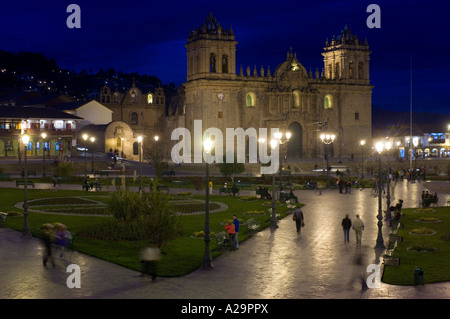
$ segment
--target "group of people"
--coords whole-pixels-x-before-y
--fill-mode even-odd
[[[55,244],[60,255],[60,258],[64,258],[66,248],[69,240],[72,239],[72,235],[64,224],[58,223],[52,224],[49,223],[42,225],[44,246],[45,246],[45,253],[43,257],[43,264],[45,267],[48,262],[51,262],[54,267],[55,265],[55,260],[53,254],[53,245]]]
[[[238,237],[240,223],[236,215],[233,215],[233,221],[231,222],[226,222],[225,228],[224,228],[227,232],[229,239],[230,247],[230,251],[234,251],[239,248],[239,244]]]
[[[340,177],[337,181],[337,185],[340,193],[351,194],[352,182],[353,181],[349,180],[346,181],[341,178]]]

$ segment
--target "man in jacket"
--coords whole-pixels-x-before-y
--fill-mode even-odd
[[[301,228],[304,224],[304,217],[302,212],[300,208],[298,208],[294,211],[293,216],[293,220],[295,220],[296,224],[297,233],[301,231]]]
[[[362,232],[364,229],[364,225],[363,221],[359,218],[359,215],[356,215],[356,218],[354,222],[353,223],[352,227],[355,232],[356,242],[357,244],[361,244]]]
[[[345,242],[349,242],[349,237],[350,229],[352,225],[351,219],[349,217],[347,213],[344,219],[343,219],[341,224],[343,228],[344,232],[344,240]]]

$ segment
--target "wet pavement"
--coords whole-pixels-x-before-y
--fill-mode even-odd
[[[367,277],[366,267],[372,264],[379,265],[384,251],[375,248],[378,229],[377,225],[378,199],[370,189],[353,189],[351,194],[342,194],[334,190],[312,191],[295,191],[300,200],[304,205],[305,226],[298,235],[290,215],[280,221],[277,228],[263,230],[241,244],[239,250],[225,253],[213,261],[214,270],[198,270],[180,278],[157,278],[154,282],[149,278],[141,277],[140,273],[87,255],[69,251],[65,260],[57,258],[55,267],[42,265],[43,246],[37,238],[22,238],[19,232],[0,227],[0,299],[73,299],[84,298],[107,299],[299,299],[450,299],[450,282],[413,286],[395,286],[381,283],[381,287],[361,290],[361,276]],[[450,198],[450,186],[448,182],[409,183],[403,180],[393,187],[391,204],[395,204],[399,199],[404,199],[403,208],[418,207],[423,189],[439,193],[440,205],[446,205]],[[350,234],[350,242],[345,244],[341,223],[346,213],[353,219],[358,213],[365,224],[361,246],[357,245],[353,230]],[[81,288],[68,288],[66,282],[71,273],[65,271],[69,264],[79,264],[81,272]],[[383,232],[385,245],[387,245],[389,229],[384,221]],[[361,258],[361,264],[354,263],[357,258]],[[385,197],[382,205],[386,205]]]

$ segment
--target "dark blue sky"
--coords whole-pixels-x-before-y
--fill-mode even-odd
[[[78,71],[114,68],[118,71],[144,73],[157,76],[165,83],[181,84],[186,78],[186,54],[184,46],[190,30],[201,25],[211,11],[225,28],[232,26],[237,40],[237,67],[269,66],[272,71],[285,60],[287,52],[291,46],[307,70],[323,69],[323,62],[321,54],[326,40],[338,35],[346,24],[362,40],[367,38],[371,51],[371,82],[374,86],[372,105],[387,109],[410,111],[410,68],[412,59],[413,89],[413,111],[450,113],[450,105],[446,96],[449,86],[450,62],[448,50],[450,46],[449,24],[450,6],[444,1],[385,1],[369,0],[342,1],[330,0],[302,1],[205,1],[155,1],[71,0],[43,1],[28,0],[24,1],[2,1],[0,5],[0,50],[15,52],[24,51],[38,52],[56,60],[61,67]],[[366,26],[367,6],[373,2],[381,7],[381,29],[371,29]],[[68,14],[65,9],[72,3],[78,4],[81,9],[81,29],[69,29],[66,25]]]

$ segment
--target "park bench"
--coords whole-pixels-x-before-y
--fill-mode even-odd
[[[189,185],[189,181],[185,180],[175,180],[177,181],[172,181],[172,184],[176,186],[187,186]]]
[[[163,173],[163,175],[166,175],[170,177],[175,176],[175,171],[173,170],[164,170]]]
[[[157,188],[157,190],[162,191],[166,191],[164,192],[169,193],[169,187],[166,185],[158,185]]]
[[[260,229],[260,225],[259,222],[255,221],[254,218],[250,218],[246,223],[248,230],[253,231],[258,231]]]
[[[272,199],[272,197],[269,192],[267,188],[259,187],[256,190],[256,195],[259,195],[261,199]]]
[[[252,183],[248,182],[242,182],[238,181],[237,183],[236,181],[236,187],[245,188],[251,189],[252,185]]]
[[[24,186],[25,186],[25,181],[23,180],[16,180],[16,187],[21,186],[19,185]],[[26,185],[29,186],[33,186],[31,187],[35,188],[35,185],[33,181],[29,180],[28,179]]]
[[[27,177],[30,177],[32,174],[36,179],[36,171],[27,171]],[[23,178],[25,174],[23,169],[22,171],[21,174],[21,175]]]
[[[62,182],[66,182],[68,181],[68,177],[64,176],[65,177],[59,177],[55,176],[52,178],[54,186],[62,184],[60,183]]]
[[[428,198],[424,198],[422,202],[422,207],[424,208],[428,207],[432,204],[436,207],[438,203],[439,198],[435,197],[430,197]]]
[[[8,215],[6,213],[2,212],[0,212],[0,224],[2,224],[6,223],[6,220]]]
[[[96,171],[94,172],[94,176],[109,176],[109,171],[105,170],[100,170],[102,171]]]
[[[223,187],[219,188],[219,194],[221,195],[223,193],[227,194],[231,196],[235,196],[237,193],[239,196],[239,191],[241,191],[237,188],[230,188]]]
[[[217,233],[215,235],[216,240],[217,248],[224,248],[229,246],[230,242],[229,243],[229,238],[226,232],[224,231]]]
[[[9,179],[10,178],[10,174],[8,173],[3,173],[1,174],[0,175],[0,179]]]
[[[399,221],[397,225],[397,226],[392,229],[389,234],[391,236],[397,236],[398,231],[401,227],[401,223]]]
[[[284,203],[288,200],[294,199],[292,200],[295,200],[298,204],[298,197],[293,194],[288,193],[284,192],[280,192],[280,201]]]

